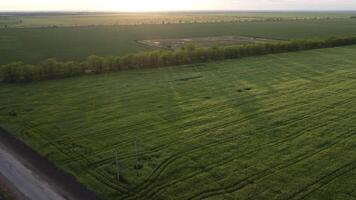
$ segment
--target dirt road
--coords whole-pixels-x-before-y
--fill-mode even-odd
[[[98,200],[97,196],[91,191],[87,189],[77,182],[75,178],[57,168],[45,158],[39,155],[30,148],[0,127],[0,182],[6,184],[6,188],[8,188],[15,198],[21,200],[83,200],[81,199],[90,200]]]
[[[7,179],[7,182],[11,184],[10,188],[14,186],[17,190],[19,192],[28,199],[35,200],[66,200],[54,187],[49,184],[39,176],[34,173],[22,163],[15,157],[8,152],[4,146],[0,144],[0,172],[3,178]]]

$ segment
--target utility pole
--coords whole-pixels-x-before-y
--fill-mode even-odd
[[[135,153],[135,157],[136,161],[135,168],[138,169],[139,169],[138,153],[137,143],[137,139],[136,137],[134,143]]]
[[[120,174],[119,170],[120,172],[119,168],[118,153],[118,152],[116,149],[115,152],[116,156],[115,154],[116,162],[115,161],[116,165],[117,179],[120,183]]]

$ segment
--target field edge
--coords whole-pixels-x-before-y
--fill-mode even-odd
[[[33,169],[53,182],[58,187],[59,187],[76,198],[77,199],[96,200],[100,199],[95,192],[90,190],[81,183],[72,175],[66,172],[57,166],[46,158],[42,156],[37,152],[22,141],[17,138],[14,134],[12,134],[0,126],[0,143],[5,146],[13,153],[27,164],[30,164]]]

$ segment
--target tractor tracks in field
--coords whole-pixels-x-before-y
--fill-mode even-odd
[[[189,198],[189,200],[199,200],[208,198],[214,196],[230,193],[236,192],[251,184],[253,184],[257,181],[261,179],[271,175],[276,172],[287,168],[291,166],[301,162],[325,151],[338,144],[343,141],[345,141],[356,135],[351,131],[348,134],[345,138],[340,139],[337,141],[314,152],[309,152],[309,153],[298,156],[285,163],[279,164],[269,168],[257,173],[227,187],[221,188],[212,189],[203,191]],[[298,194],[304,190],[304,189],[299,192],[295,194]],[[352,164],[356,164],[355,160]],[[353,170],[356,167],[356,166],[353,166]],[[289,199],[293,199],[291,198],[286,198]],[[317,183],[318,181],[314,182]]]
[[[152,186],[152,183],[156,181],[160,175],[168,166],[183,156],[188,153],[192,153],[201,151],[210,148],[226,143],[231,142],[231,139],[235,137],[231,137],[225,139],[221,141],[217,141],[213,143],[202,145],[193,149],[187,151],[181,152],[175,155],[168,158],[164,161],[156,168],[155,169],[146,181],[141,184],[135,189],[134,188],[134,193],[138,192],[139,191],[145,190],[147,186],[148,185]],[[311,118],[316,118],[320,115],[328,111],[331,111],[328,109],[322,109],[318,112],[313,113],[314,115],[304,117],[294,121],[288,122],[291,124],[297,123],[298,121],[305,120]],[[331,109],[340,104],[346,105],[347,102],[352,102],[353,97],[340,102],[339,102],[329,105],[330,110]],[[309,127],[309,129],[307,128],[299,134],[297,135],[293,135],[290,137],[296,138],[301,135],[302,135],[308,130],[313,130],[313,128]],[[234,122],[229,122],[231,123],[220,125],[225,126],[231,124],[236,123],[236,121]],[[283,141],[281,142],[285,142],[292,138],[285,138],[287,139],[282,139]],[[276,127],[269,130],[270,131],[278,128],[280,127]],[[326,124],[323,124],[318,127],[321,127],[325,125]],[[281,144],[279,143],[275,143],[275,145]],[[219,128],[220,126],[215,128]]]
[[[208,114],[208,113],[216,111],[216,109],[220,109],[220,110],[227,107],[230,107],[225,105],[212,107],[214,105],[210,105],[203,108],[197,108],[193,110],[186,111],[187,114],[183,117],[179,118],[179,121],[182,121],[188,118],[192,115],[195,115],[200,113],[203,114]],[[128,130],[124,132],[128,132],[131,128],[135,130],[135,126],[145,124],[146,122],[144,121],[139,124],[131,125],[126,127],[125,126],[123,130]],[[128,138],[124,140],[117,145],[115,146],[120,146],[120,144],[126,144],[133,141],[133,138]],[[91,156],[94,156],[99,155],[99,154],[111,152],[111,148],[110,150],[106,150],[104,149]],[[115,134],[110,131],[110,133],[97,135],[99,136],[96,137],[102,137],[109,136]],[[158,132],[165,132],[171,130],[172,127],[168,127],[164,128]],[[77,161],[79,159],[72,160],[68,159],[67,164],[71,162]],[[188,127],[194,125],[194,123],[192,124],[188,124],[187,128]],[[226,100],[226,102],[234,100],[232,98],[228,100]],[[285,92],[284,92],[280,94],[285,96],[286,92]],[[177,127],[177,129],[180,128],[184,128],[187,126],[182,126],[184,127]],[[125,158],[125,156],[121,155],[120,156],[121,158]],[[161,149],[165,147],[155,147]],[[149,152],[155,151],[155,149],[153,149]],[[249,101],[244,102],[248,104]],[[195,123],[199,123],[201,123],[199,121]],[[242,104],[240,106],[244,104],[242,102]],[[167,143],[168,144],[164,146],[166,146],[169,144]],[[268,93],[269,92],[265,93],[268,94]],[[129,130],[126,129],[129,128]],[[157,130],[154,131],[157,132]],[[88,156],[88,157],[92,157],[90,156]]]
[[[294,199],[299,200],[304,199],[308,196],[330,183],[336,179],[356,169],[356,160],[353,161],[342,166],[341,167],[334,170],[330,173],[323,176],[310,184],[306,186],[294,193],[285,200],[289,200]]]
[[[216,112],[217,110],[221,111],[221,110],[226,108],[230,108],[231,105],[227,104],[226,105],[227,99],[225,103],[223,102],[219,104],[214,105],[210,105],[202,108],[200,107],[190,111],[185,111],[188,113],[182,117],[178,120],[176,120],[176,122],[181,121],[183,121],[190,118],[191,116],[199,114],[200,115],[212,113]],[[154,148],[149,151],[150,153],[161,150],[163,148],[179,142],[178,140],[177,140],[172,143],[165,143],[164,146],[160,146]],[[184,128],[192,127],[197,125],[196,123],[202,123],[199,121],[197,121],[194,123],[189,123],[189,125],[187,125],[176,127],[177,130]],[[147,134],[158,132],[166,132],[172,130],[172,127],[168,127],[161,129],[152,131]],[[133,138],[129,138],[124,140],[119,144],[115,146],[120,146],[120,144],[123,144],[128,143],[133,141]],[[241,106],[250,102],[249,100],[246,100],[242,102],[237,106]],[[226,121],[226,117],[225,119],[214,120],[215,124],[218,122],[222,121]],[[129,155],[125,156],[120,154],[120,158],[127,158],[131,157]],[[69,160],[69,162],[77,161],[79,160]],[[105,150],[98,152],[101,153],[105,153]],[[231,114],[228,116],[232,117],[235,115]],[[108,136],[113,134],[111,133],[107,135],[104,136]],[[140,123],[144,125],[145,122]],[[134,125],[130,126],[134,128]],[[205,130],[204,130],[200,132],[205,132]],[[104,135],[100,135],[101,138]],[[130,127],[126,127],[124,128],[128,128]],[[160,135],[157,136],[160,137]],[[109,151],[111,150],[106,150]],[[96,155],[98,154],[97,152]]]
[[[180,158],[184,155],[188,153],[194,153],[200,151],[219,145],[224,144],[220,142],[209,146],[203,145],[205,146],[198,147],[192,150],[184,152],[182,152],[173,156],[172,156],[161,163],[155,170],[148,179],[136,188],[136,191],[140,193],[146,191],[147,191],[151,188],[153,184],[168,166]],[[272,142],[262,145],[260,145],[260,148],[254,150],[249,152],[246,152],[242,155],[249,155],[253,153],[257,152],[267,147],[269,147],[276,146],[294,139],[299,137],[303,135],[308,131],[316,129],[325,126],[326,124],[330,124],[329,121],[328,123],[322,124],[315,127],[303,128],[305,129],[298,134],[292,135],[291,135],[286,138],[284,138],[280,140]],[[229,142],[231,138],[227,139],[223,142]],[[316,117],[318,116],[313,116]]]
[[[276,172],[276,170],[280,170],[286,168],[304,160],[316,155],[334,146],[347,139],[349,139],[355,135],[351,133],[342,139],[314,152],[309,152],[306,154],[304,154],[297,156],[286,163],[282,163],[274,166],[270,168],[266,169],[261,172],[259,172],[259,174],[271,171],[270,175]],[[151,198],[154,196],[157,196],[160,192],[166,188],[179,183],[179,182],[183,182],[196,176],[200,174],[202,172],[197,172],[190,174],[181,179],[173,181],[173,182],[167,185],[163,185],[157,188],[154,188],[148,192],[147,191],[148,196],[147,197],[146,193],[144,197]],[[209,171],[217,167],[225,165],[234,161],[239,158],[235,158],[234,157],[227,159],[222,159],[218,161],[213,164],[209,165],[204,168],[204,172]],[[258,174],[245,178],[252,183],[257,180],[255,179],[251,180],[251,179]],[[239,155],[239,157],[247,156],[251,155],[248,153],[244,153],[246,154]],[[266,176],[261,177],[262,178]],[[222,189],[223,190],[227,188]],[[273,145],[276,146],[278,145]]]
[[[121,128],[121,130],[124,130],[128,128],[134,128],[140,125],[140,126],[147,123],[148,122],[143,121],[142,122],[129,125]],[[75,137],[71,136],[68,136],[68,139],[77,139],[83,136],[81,135],[79,135]],[[101,135],[97,137],[104,137],[112,135],[112,133],[107,133],[109,134],[99,134]],[[208,106],[204,108],[198,107],[200,108],[196,108],[200,111],[204,111],[205,109],[209,109],[209,106]],[[274,91],[270,91],[263,94],[262,95],[272,94],[273,92]],[[186,111],[187,113],[192,112],[189,114],[195,114],[193,113],[197,111],[192,110],[190,111]],[[281,95],[285,95],[289,93],[287,92],[280,92]],[[184,103],[186,102],[179,103],[183,105],[186,104]],[[234,95],[230,95],[230,97],[235,97]],[[232,98],[226,101],[233,100],[233,98]],[[91,136],[87,134],[86,137]],[[179,106],[179,104],[178,104],[174,106]],[[183,121],[186,118],[182,118]],[[189,117],[189,115],[186,116]],[[93,135],[95,135],[94,132]],[[59,141],[57,140],[56,140],[57,142]]]
[[[286,138],[281,141],[278,141],[270,143],[263,145],[262,144],[260,148],[247,152],[243,152],[245,153],[239,155],[239,157],[244,156],[248,156],[252,154],[260,151],[268,147],[273,147],[278,146],[286,142],[290,141],[299,137],[305,134],[305,131],[316,129],[324,126],[327,124],[323,124],[313,128],[304,131],[300,134],[293,136],[295,137],[290,138]],[[152,185],[154,183],[150,182],[147,187],[140,188],[139,193],[144,193],[149,192],[147,193],[152,195],[152,194],[156,195],[159,191],[167,187],[168,186],[161,186],[156,192],[157,188],[156,190]],[[235,160],[237,158],[230,158],[232,159],[224,160],[220,160],[211,165],[204,167],[208,170],[210,170],[216,168],[216,167],[224,165],[231,162]],[[200,174],[200,172],[196,172],[188,175],[188,178],[191,178]],[[184,179],[177,180],[177,182],[186,180],[186,178],[182,178]],[[157,179],[151,180],[153,181],[157,180],[159,175],[159,173],[156,178]],[[347,137],[351,137],[355,135],[350,135]],[[147,196],[142,196],[145,197]]]
[[[260,113],[252,113],[244,117],[246,118],[236,120],[236,121],[232,120],[231,122],[224,124],[227,125],[237,123],[241,123],[245,122],[250,118],[264,113],[271,112],[279,110],[287,109],[291,104],[286,104],[282,105],[264,111]],[[199,130],[195,133],[193,138],[197,138],[208,131],[214,130],[225,126],[218,123],[225,121],[232,119],[236,116],[232,113],[222,119],[214,120],[215,127]],[[142,155],[157,152],[167,147],[178,143],[185,139],[183,138],[172,141],[164,141],[162,145],[156,147],[145,152],[141,152]],[[220,106],[214,107],[208,106],[204,108],[198,110],[197,113],[202,114],[207,114],[215,112],[218,110],[220,111],[226,108],[230,108],[232,105],[225,103]],[[239,104],[234,106],[240,107],[246,104],[251,103],[251,101],[257,101],[257,97],[255,100],[249,95],[244,101]],[[95,163],[91,163],[91,165],[100,165],[113,159],[113,156],[104,160],[98,161]],[[189,126],[177,127],[177,129],[184,129],[188,127],[192,127],[196,125],[195,123],[202,123],[199,121],[195,122],[188,125]],[[170,131],[172,127],[167,127],[167,128],[156,130],[151,133],[158,132],[163,132]],[[118,155],[122,159],[133,157],[135,155]],[[193,112],[188,115],[184,117],[179,120],[184,120],[188,118],[192,115],[197,114]],[[110,152],[113,150],[106,150],[98,152],[101,153]],[[68,159],[69,162],[81,161],[77,159],[72,160]],[[132,141],[132,139],[127,139],[122,142],[127,142]],[[341,90],[337,92],[346,92],[345,90]],[[335,94],[331,94],[327,97],[331,97]],[[304,106],[308,104],[304,104],[300,106]],[[227,100],[227,102],[233,100]],[[98,153],[94,154],[98,156]],[[155,136],[160,137],[159,135]],[[231,118],[225,118],[230,117]],[[304,100],[299,100],[302,101]]]

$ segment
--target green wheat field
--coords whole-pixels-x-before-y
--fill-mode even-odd
[[[270,55],[184,66],[142,70],[132,70],[100,75],[93,75],[19,85],[0,84],[0,124],[27,144],[61,168],[72,174],[83,184],[96,192],[104,199],[146,199],[165,200],[169,199],[208,200],[230,199],[331,200],[356,199],[356,58],[356,46],[340,47]],[[274,37],[292,37],[302,33],[285,33],[281,31]],[[116,179],[119,171],[120,180]]]

